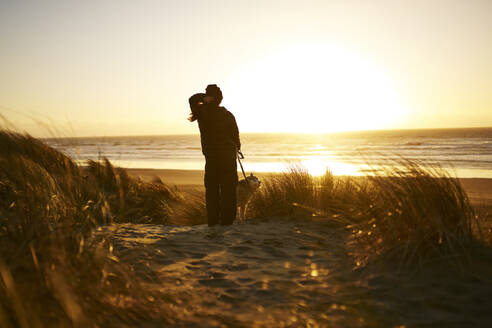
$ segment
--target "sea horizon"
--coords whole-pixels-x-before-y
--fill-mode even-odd
[[[357,134],[362,133],[383,133],[410,132],[408,133],[423,131],[436,131],[434,132],[443,131],[451,131],[480,130],[492,130],[492,126],[468,127],[449,127],[427,128],[407,128],[395,129],[397,128],[379,129],[353,130],[344,131],[322,132],[240,132],[241,135],[315,135],[317,136],[334,135]],[[199,136],[200,132],[198,131],[191,133],[174,133],[166,134],[168,133],[156,134],[123,134],[101,135],[70,136],[58,137],[59,136],[47,137],[35,137],[40,140],[63,139],[99,138],[108,138],[131,137],[149,137],[172,136]]]
[[[451,173],[461,177],[492,178],[492,127],[471,128],[417,129],[351,131],[320,134],[290,133],[241,133],[242,148],[245,158],[243,164],[247,172],[283,172],[293,165],[304,166],[312,175],[323,175],[327,169],[336,175],[348,175],[357,176],[369,174],[376,167],[387,165],[394,165],[397,160],[403,158],[431,165],[440,165]],[[117,166],[132,168],[203,170],[205,161],[202,153],[199,134],[183,134],[179,135],[147,135],[90,137],[44,138],[45,142],[68,155],[81,165],[88,160],[107,158]]]

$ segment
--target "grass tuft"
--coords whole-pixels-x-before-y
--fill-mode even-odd
[[[371,252],[366,254],[375,254],[381,256],[387,261],[397,261],[402,266],[410,266],[425,262],[430,258],[460,257],[467,252],[477,239],[481,239],[481,234],[474,235],[473,231],[480,231],[479,221],[459,180],[437,165],[400,159],[395,161],[393,165],[385,167],[378,175],[368,177],[370,187],[366,202],[361,204],[359,215],[356,221],[360,223],[354,225],[357,230],[358,239],[367,244]]]
[[[294,217],[303,217],[322,216],[336,223],[344,225],[353,232],[353,240],[357,242],[356,252],[361,258],[359,262],[374,259],[397,263],[401,266],[409,267],[436,258],[459,257],[465,254],[480,236],[472,232],[480,230],[479,222],[466,194],[457,178],[451,176],[448,172],[437,165],[400,159],[391,165],[377,170],[374,175],[365,177],[337,177],[328,171],[322,177],[312,177],[306,170],[299,166],[292,167],[288,172],[274,177],[264,182],[261,189],[252,199],[248,211],[248,216],[253,217],[287,216]]]

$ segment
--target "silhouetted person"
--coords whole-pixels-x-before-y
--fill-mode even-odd
[[[190,121],[198,120],[201,138],[202,151],[206,160],[204,181],[206,190],[206,205],[209,227],[216,224],[227,225],[232,224],[236,216],[237,205],[236,196],[236,189],[238,181],[236,156],[240,146],[239,132],[234,115],[225,108],[220,106],[223,97],[220,89],[217,85],[213,84],[207,86],[205,94],[201,93],[193,95],[189,100],[191,110]]]

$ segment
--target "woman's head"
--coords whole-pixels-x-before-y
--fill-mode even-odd
[[[189,98],[189,106],[190,104],[191,113],[188,118],[188,120],[192,122],[196,120],[197,116],[196,112],[200,105],[204,104],[204,100],[205,94],[201,93],[196,93],[198,94],[195,94]]]
[[[198,106],[202,104],[203,104],[204,100],[205,94],[201,93],[196,93],[198,94],[195,94],[189,98],[189,103],[190,107],[192,110],[196,108]]]

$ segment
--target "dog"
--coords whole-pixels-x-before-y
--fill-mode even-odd
[[[258,178],[251,173],[246,179],[243,179],[238,182],[237,191],[237,204],[239,208],[239,217],[240,221],[244,220],[245,216],[246,209],[249,202],[254,193],[260,188],[261,182]]]

